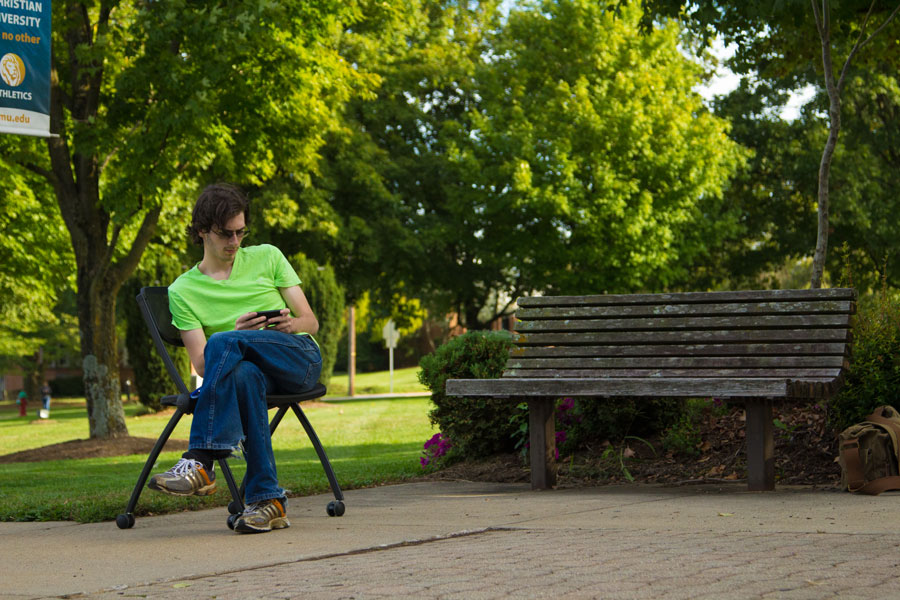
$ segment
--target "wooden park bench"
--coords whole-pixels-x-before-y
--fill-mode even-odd
[[[534,489],[550,488],[556,484],[554,408],[556,399],[567,396],[585,398],[712,397],[745,404],[749,490],[774,490],[773,401],[826,399],[840,388],[847,367],[856,294],[853,289],[830,289],[536,297],[519,298],[515,342],[503,375],[497,379],[451,379],[446,383],[447,396],[492,396],[529,404],[531,482]]]

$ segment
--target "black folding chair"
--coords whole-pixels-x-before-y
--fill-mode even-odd
[[[130,528],[135,524],[134,509],[160,453],[182,416],[193,412],[196,400],[191,399],[189,390],[180,376],[166,347],[166,343],[175,346],[183,346],[179,332],[172,324],[166,287],[143,287],[137,297],[137,301],[159,354],[179,393],[163,397],[161,401],[163,405],[177,407],[148,457],[124,513],[117,516],[116,523],[120,529]],[[325,396],[326,387],[319,382],[314,388],[305,393],[292,395],[267,395],[266,401],[269,409],[276,408],[277,412],[270,422],[270,432],[274,433],[288,409],[292,410],[302,425],[319,458],[336,499],[327,504],[327,515],[340,517],[345,513],[344,497],[323,447],[307,417],[299,406],[300,402]],[[238,487],[226,459],[218,459],[218,463],[233,498],[229,505],[228,527],[233,528],[235,520],[244,511],[243,496],[245,481]]]

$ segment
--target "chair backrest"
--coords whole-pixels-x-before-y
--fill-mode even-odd
[[[172,323],[172,317],[169,308],[167,287],[142,287],[136,298],[158,353],[164,362],[167,371],[181,393],[189,393],[188,389],[177,370],[165,344],[167,343],[173,346],[184,346],[179,331]]]

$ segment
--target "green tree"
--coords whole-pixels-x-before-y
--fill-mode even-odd
[[[375,69],[385,79],[376,99],[353,114],[364,131],[390,159],[380,168],[385,188],[403,203],[396,213],[407,231],[390,262],[400,279],[438,311],[456,310],[467,327],[478,328],[505,311],[516,295],[538,291],[571,293],[670,288],[689,285],[692,264],[735,228],[721,190],[741,160],[742,152],[726,137],[727,125],[703,108],[700,97],[691,90],[701,76],[701,68],[680,53],[678,27],[668,26],[643,37],[638,32],[639,7],[626,7],[617,14],[591,1],[523,3],[503,23],[492,2],[472,8],[454,3],[434,3],[416,38],[392,61]]]
[[[337,356],[337,346],[343,334],[344,326],[343,314],[345,309],[343,291],[337,283],[333,269],[328,266],[322,266],[300,253],[291,257],[291,262],[301,280],[301,286],[319,322],[319,330],[315,337],[320,346],[323,362],[320,381],[327,386],[333,372]]]
[[[51,80],[51,130],[60,136],[47,140],[45,152],[36,141],[25,140],[19,153],[2,161],[42,176],[51,186],[70,236],[76,266],[77,310],[91,437],[109,437],[127,434],[119,393],[115,320],[117,291],[134,271],[155,230],[164,206],[189,200],[186,191],[203,182],[227,178],[239,184],[256,184],[281,170],[303,180],[315,169],[323,134],[337,125],[336,107],[372,84],[362,71],[342,60],[334,48],[334,34],[342,22],[356,19],[357,5],[327,0],[310,1],[216,2],[198,5],[182,1],[129,4],[118,0],[61,0],[54,4],[53,58]]]
[[[738,3],[671,0],[647,0],[647,24],[657,15],[685,17],[685,22],[707,40],[715,32],[723,36],[725,43],[734,43],[738,49],[734,58],[729,63],[738,73],[751,73],[764,80],[774,81],[783,90],[815,81],[827,98],[828,132],[819,161],[817,184],[817,236],[813,260],[812,287],[821,287],[826,262],[829,230],[831,167],[842,126],[842,98],[856,62],[860,60],[865,49],[879,39],[895,40],[900,23],[896,18],[900,11],[900,2],[879,0],[852,0],[833,3],[828,0],[791,0],[780,2],[765,0]],[[809,67],[816,64],[820,66],[814,71]]]
[[[42,382],[44,362],[65,354],[70,348],[69,341],[77,331],[64,305],[72,285],[71,276],[73,261],[70,246],[56,204],[40,202],[41,194],[47,192],[47,186],[38,176],[0,160],[0,231],[4,232],[0,239],[0,372],[14,366],[22,369],[25,375],[26,392],[34,398]],[[16,156],[19,152],[16,137],[0,135],[0,156]]]

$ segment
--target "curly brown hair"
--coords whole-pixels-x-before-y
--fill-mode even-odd
[[[249,226],[250,220],[250,210],[249,201],[243,193],[235,186],[223,183],[208,185],[198,197],[193,210],[191,224],[187,226],[186,231],[192,241],[198,245],[202,245],[203,241],[199,234],[209,232],[214,225],[224,230],[226,222],[242,212],[245,218],[245,226]]]

